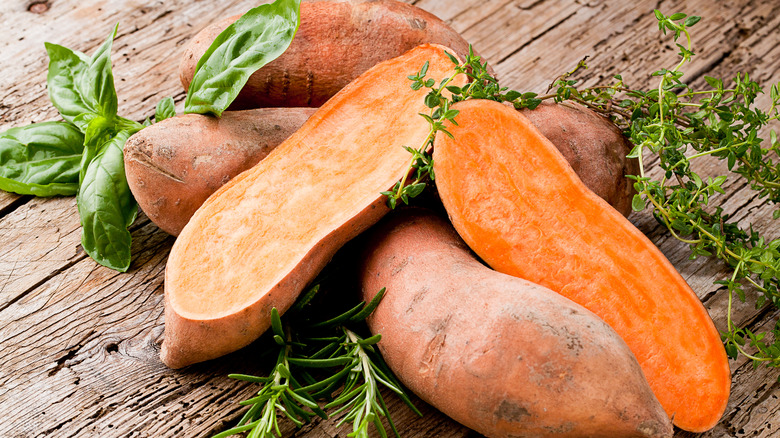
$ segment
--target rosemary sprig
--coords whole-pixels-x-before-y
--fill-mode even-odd
[[[283,326],[278,311],[274,308],[272,312],[272,319],[273,339],[280,348],[276,363],[269,377],[260,377],[247,375],[231,374],[231,378],[263,384],[256,396],[239,404],[251,406],[236,426],[212,437],[221,438],[249,431],[247,438],[265,438],[282,437],[277,420],[280,415],[284,415],[299,427],[310,420],[315,414],[323,418],[328,417],[319,407],[309,393],[305,391],[292,375],[290,369],[290,362],[292,350],[294,345],[291,341],[293,335],[289,326]]]
[[[732,359],[742,355],[758,364],[780,367],[780,322],[773,331],[775,342],[767,345],[764,334],[756,334],[733,323],[731,304],[735,295],[745,302],[744,286],[760,292],[755,304],[758,309],[768,302],[780,308],[780,239],[768,240],[750,227],[743,228],[713,200],[723,193],[729,176],[737,176],[748,182],[749,187],[772,204],[780,203],[780,164],[772,160],[780,154],[780,146],[775,131],[771,131],[768,145],[758,135],[759,130],[780,117],[780,83],[770,86],[771,103],[767,109],[755,108],[755,97],[764,90],[746,74],[737,74],[728,88],[722,79],[705,77],[707,88],[695,89],[683,82],[683,68],[694,56],[690,29],[702,18],[678,13],[667,16],[655,10],[659,28],[664,34],[671,32],[678,50],[679,59],[675,67],[659,69],[650,76],[658,78],[657,86],[648,90],[631,89],[624,84],[621,75],[616,75],[612,84],[580,88],[572,77],[577,71],[587,67],[584,59],[573,70],[558,77],[551,85],[546,95],[519,92],[502,87],[487,72],[484,64],[471,53],[465,62],[456,66],[456,74],[468,74],[472,82],[446,98],[422,72],[411,78],[413,88],[429,87],[430,104],[438,100],[440,105],[432,107],[432,115],[442,116],[445,108],[452,113],[451,104],[461,100],[479,98],[513,103],[516,108],[533,108],[543,100],[574,101],[612,118],[635,146],[629,155],[639,161],[639,175],[629,175],[638,193],[631,204],[636,212],[651,207],[656,220],[667,228],[674,237],[690,246],[692,259],[701,256],[720,258],[731,268],[731,278],[714,282],[728,290],[727,328],[722,334],[727,353]],[[425,159],[413,159],[412,170],[434,179],[430,151],[440,117],[425,117],[431,125],[431,134],[424,145]],[[726,161],[730,174],[704,178],[694,171],[692,164],[705,157]],[[655,180],[647,171],[647,160],[656,156],[663,175]],[[775,207],[773,218],[780,219],[780,208]],[[756,351],[750,354],[745,347],[749,346]],[[396,186],[396,199],[402,191]],[[684,44],[676,43],[684,37]],[[451,123],[457,123],[453,114]]]
[[[382,339],[379,334],[365,338],[358,334],[359,328],[378,305],[385,292],[384,288],[368,303],[363,302],[335,316],[323,319],[320,307],[309,304],[320,289],[317,284],[301,297],[284,318],[280,318],[276,309],[272,309],[272,331],[274,343],[279,349],[276,363],[269,377],[230,374],[231,378],[262,384],[256,396],[241,403],[250,407],[236,426],[213,437],[222,438],[245,432],[248,438],[272,438],[281,436],[277,419],[286,417],[299,428],[316,415],[324,418],[346,412],[345,417],[337,424],[352,423],[353,431],[348,436],[367,437],[371,426],[375,427],[383,438],[388,435],[381,419],[385,418],[396,436],[400,437],[391,419],[390,414],[380,392],[380,386],[385,386],[395,393],[417,413],[421,416],[373,346]],[[321,408],[318,401],[327,403]]]
[[[388,436],[380,417],[386,418],[395,436],[400,436],[390,417],[389,411],[379,390],[379,384],[386,387],[398,395],[417,415],[422,415],[413,405],[408,397],[401,388],[376,352],[374,345],[380,341],[382,335],[376,335],[369,338],[363,338],[355,332],[343,327],[343,341],[341,345],[345,354],[356,359],[347,376],[346,381],[338,396],[324,408],[328,409],[340,406],[332,415],[348,411],[338,425],[348,422],[353,423],[353,431],[347,436],[361,438],[368,438],[369,426],[373,425],[383,438]]]

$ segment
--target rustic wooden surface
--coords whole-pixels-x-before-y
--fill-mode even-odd
[[[78,219],[74,198],[39,199],[0,192],[0,403],[0,437],[144,437],[151,436],[204,437],[224,429],[241,415],[236,402],[251,395],[250,386],[226,378],[228,372],[264,373],[267,363],[257,360],[257,345],[221,359],[173,372],[157,360],[163,329],[163,270],[173,238],[160,231],[142,215],[133,226],[133,265],[125,275],[96,265],[81,249]],[[643,0],[630,2],[619,0],[418,0],[413,3],[440,16],[463,34],[494,65],[505,86],[543,92],[549,81],[588,54],[591,67],[583,76],[590,85],[619,72],[630,86],[643,87],[652,83],[646,73],[673,63],[675,52],[657,30],[652,8],[698,14],[706,18],[694,28],[696,60],[685,69],[687,82],[701,85],[704,74],[727,77],[744,70],[767,87],[780,79],[780,3],[776,0]],[[174,96],[180,109],[184,95],[177,78],[177,65],[183,46],[198,30],[218,18],[248,10],[257,0],[79,0],[3,0],[0,5],[0,130],[58,118],[48,101],[45,85],[47,60],[42,42],[50,41],[92,54],[117,21],[120,25],[112,56],[122,115],[143,121],[162,97]],[[701,436],[780,436],[779,370],[753,367],[742,359],[732,363],[733,385],[728,410],[719,426]],[[725,293],[711,282],[724,276],[723,265],[702,260],[688,261],[686,248],[663,232],[647,214],[634,214],[630,219],[658,245],[698,293],[720,329],[725,325]],[[479,436],[423,405],[425,416],[420,420],[395,401],[391,408],[404,437],[454,437]],[[780,230],[767,207],[740,182],[732,180],[726,207],[740,220],[753,222],[757,229],[777,238]],[[747,303],[736,307],[736,322],[757,329],[771,328],[779,316],[775,309],[756,310]],[[335,427],[338,419],[307,424],[302,430],[286,429],[284,435],[310,438],[346,436],[348,430]],[[722,170],[715,164],[700,170],[706,174]]]

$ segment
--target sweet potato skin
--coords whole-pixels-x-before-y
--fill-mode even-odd
[[[270,327],[270,310],[275,307],[282,314],[341,246],[375,223],[387,212],[386,199],[379,193],[391,188],[408,170],[409,156],[403,145],[422,143],[430,129],[417,113],[425,110],[424,90],[414,91],[408,85],[407,75],[414,74],[426,60],[430,62],[429,74],[440,80],[453,74],[453,66],[442,46],[424,45],[370,69],[328,101],[294,134],[255,166],[234,178],[212,195],[195,214],[173,245],[165,272],[165,337],[160,357],[168,367],[177,368],[223,355],[248,345]]]
[[[352,80],[379,62],[396,57],[423,43],[441,44],[453,50],[463,59],[468,52],[468,43],[456,32],[444,22],[428,12],[397,0],[324,0],[301,4],[301,21],[299,29],[289,48],[282,55],[253,74],[232,105],[231,109],[284,106],[289,107],[297,106],[318,107]],[[219,33],[240,17],[234,16],[222,20],[204,29],[194,37],[186,49],[179,67],[180,79],[185,90],[189,87],[198,61]]]
[[[224,112],[221,118],[194,114],[185,114],[164,120],[140,131],[129,138],[124,148],[125,168],[129,186],[140,207],[155,224],[168,233],[177,236],[195,212],[211,194],[238,174],[253,166],[296,131],[314,113],[315,109],[305,108],[265,108],[252,110]]]
[[[360,275],[364,300],[370,300],[381,287],[386,287],[386,296],[368,320],[371,331],[383,335],[378,346],[389,366],[403,383],[420,397],[457,421],[489,437],[659,437],[672,435],[671,423],[650,389],[635,358],[620,337],[600,319],[582,307],[543,287],[488,269],[475,258],[448,222],[427,212],[408,209],[388,217],[371,231]]]
[[[533,110],[524,109],[520,112],[529,119],[539,131],[553,143],[566,159],[586,186],[597,195],[606,201],[627,218],[632,211],[632,199],[636,192],[631,181],[625,175],[638,175],[638,160],[626,158],[633,146],[612,122],[589,109],[576,104],[544,102]]]
[[[456,230],[481,259],[498,271],[526,279],[560,293],[599,315],[621,335],[636,356],[655,394],[677,427],[694,432],[703,432],[716,425],[725,410],[729,398],[731,373],[719,333],[700,300],[661,252],[625,218],[585,187],[559,152],[523,115],[503,105],[487,101],[468,101],[456,104],[459,126],[450,127],[454,138],[437,136],[434,152],[434,167],[439,195]],[[491,123],[492,130],[479,129],[485,123]]]

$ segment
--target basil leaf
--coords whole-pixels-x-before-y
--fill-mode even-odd
[[[83,183],[88,166],[98,152],[115,134],[115,127],[111,120],[105,117],[90,113],[84,113],[76,119],[86,125],[84,140],[84,147],[80,163],[79,184]]]
[[[292,42],[300,22],[300,0],[277,0],[270,4],[265,4],[252,9],[224,30],[215,40],[199,61],[185,101],[185,113],[212,114],[218,116],[231,104],[253,73],[283,53]]]
[[[117,115],[118,100],[114,85],[114,81],[111,64],[111,55],[112,43],[117,33],[118,25],[117,25],[101,47],[91,57],[87,68],[82,75],[78,87],[88,107],[91,108],[92,112],[107,118],[112,118]]]
[[[74,123],[74,119],[81,114],[92,110],[87,105],[78,86],[84,73],[88,69],[90,58],[80,52],[69,49],[59,45],[46,42],[45,46],[50,60],[47,78],[47,85],[49,97],[52,103],[59,111],[63,118],[69,122]]]
[[[156,108],[155,121],[157,123],[168,118],[176,116],[176,113],[174,101],[172,97],[166,97],[159,102]]]
[[[125,177],[123,154],[122,150],[126,141],[135,132],[131,131],[121,131],[101,146],[87,168],[78,194],[77,201],[82,227],[82,245],[87,253],[100,264],[121,272],[126,272],[130,264],[130,256],[131,236],[128,228],[135,219],[138,209]]]
[[[43,122],[17,128],[12,128],[0,135],[0,189],[20,194],[40,196],[69,195],[77,194],[78,180],[84,137],[75,126],[64,122]]]

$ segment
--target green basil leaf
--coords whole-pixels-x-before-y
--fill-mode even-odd
[[[84,73],[89,66],[90,58],[80,52],[69,49],[59,45],[46,42],[45,46],[49,57],[49,65],[47,79],[47,85],[49,97],[53,105],[57,108],[64,119],[72,123],[76,117],[83,113],[92,111],[85,102],[78,85],[81,81]]]
[[[128,138],[132,135],[134,131],[121,131],[101,146],[94,157],[88,165],[78,194],[77,201],[82,227],[82,245],[87,253],[100,264],[124,273],[129,267],[131,238],[128,228],[135,219],[138,209],[125,177],[123,154],[123,147]]]
[[[265,4],[252,9],[224,30],[215,40],[199,61],[185,101],[185,113],[212,114],[218,116],[231,104],[252,74],[266,64],[275,59],[287,49],[294,37],[300,22],[300,0],[277,0],[270,4]]]
[[[111,54],[112,44],[117,32],[118,24],[101,47],[96,51],[90,59],[87,69],[82,73],[78,88],[85,102],[92,112],[107,118],[112,118],[117,115],[118,100],[114,85],[114,81],[111,63]]]
[[[43,122],[22,127],[9,129],[0,135],[0,189],[16,193],[39,196],[72,195],[76,194],[78,187],[78,180],[84,137],[76,127],[66,122]]]
[[[174,101],[172,97],[166,97],[159,102],[156,108],[155,119],[155,123],[157,123],[168,118],[176,116],[176,113]]]
[[[86,125],[84,140],[84,147],[80,163],[79,180],[79,184],[83,183],[88,166],[98,152],[115,134],[115,127],[111,120],[105,117],[90,113],[86,113],[79,116],[76,120]]]

